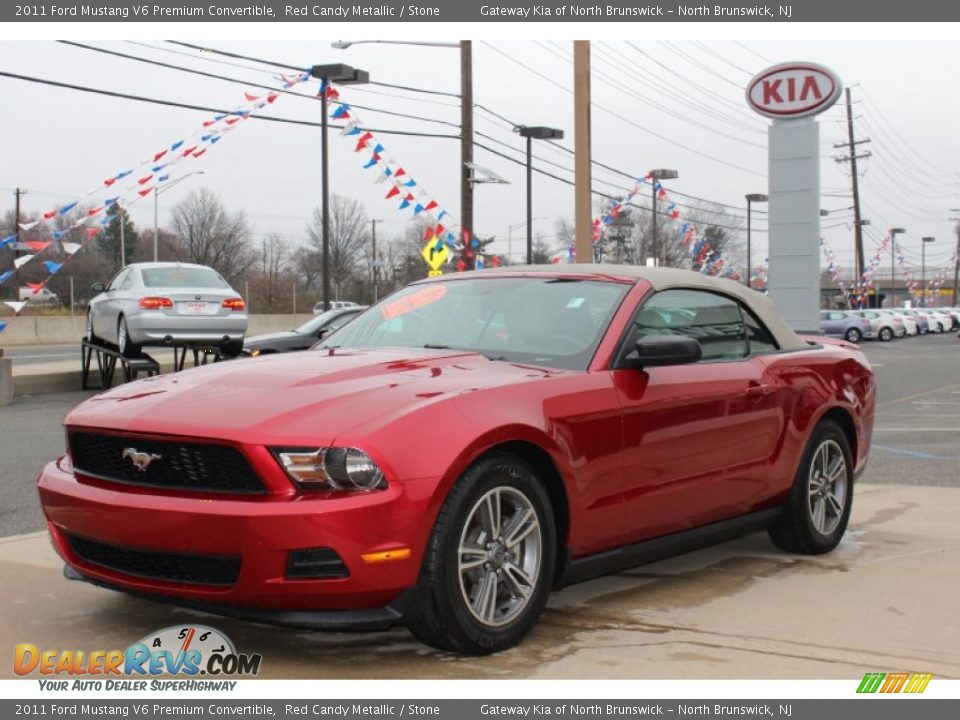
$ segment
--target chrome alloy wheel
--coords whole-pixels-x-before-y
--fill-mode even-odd
[[[816,531],[822,535],[828,535],[836,529],[843,515],[847,498],[848,484],[847,464],[843,451],[837,442],[828,438],[822,442],[814,453],[808,476],[808,506],[811,520]]]
[[[514,620],[525,608],[536,587],[542,564],[542,542],[540,522],[533,504],[521,491],[510,487],[496,487],[485,494],[473,505],[462,530],[458,551],[458,570],[461,595],[467,607],[476,619],[487,626],[502,626]]]

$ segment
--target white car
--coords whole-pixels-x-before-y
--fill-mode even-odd
[[[331,310],[337,310],[346,308],[359,307],[357,303],[350,301],[330,301],[329,304]],[[323,301],[318,301],[313,308],[313,313],[315,316],[324,312],[324,305]]]
[[[900,320],[904,327],[906,337],[907,336],[914,336],[918,335],[918,327],[915,319],[911,316],[899,310],[887,309],[880,309],[876,310],[881,314],[896,318]]]
[[[198,347],[217,347],[225,357],[240,355],[248,322],[245,300],[213,269],[202,265],[166,262],[132,263],[122,269],[108,284],[94,283],[93,290],[98,294],[88,303],[86,332],[89,342],[114,344],[125,357],[139,357],[142,346],[187,345]]]
[[[928,318],[931,332],[943,333],[952,329],[953,325],[953,318],[948,314],[936,308],[919,308],[918,311],[924,313]]]

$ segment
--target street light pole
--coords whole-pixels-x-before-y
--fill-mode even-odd
[[[321,183],[322,203],[322,288],[323,306],[325,311],[330,309],[330,250],[329,183],[328,122],[328,103],[325,88],[320,93],[322,121],[321,119],[321,162],[322,178]],[[311,76],[337,85],[369,83],[369,73],[343,64],[314,65],[311,70]]]
[[[927,289],[925,277],[925,249],[927,244],[935,241],[935,237],[922,237],[922,256],[921,277],[922,307],[928,307],[927,294]]]
[[[666,263],[666,256],[665,249],[661,247],[657,215],[658,183],[661,179],[674,179],[678,177],[678,171],[670,169],[656,169],[650,171],[652,192],[652,247],[658,266],[664,266]]]
[[[526,263],[532,264],[533,253],[532,208],[532,140],[537,139],[547,140],[556,139],[563,139],[564,135],[563,131],[559,129],[541,126],[520,126],[514,129],[526,140],[526,185],[527,249]]]
[[[767,202],[769,198],[766,194],[753,193],[755,194],[747,194],[745,198],[747,202],[747,228],[746,265],[746,283],[747,287],[752,287],[752,267],[751,244],[751,228],[752,212],[751,205],[755,202]]]

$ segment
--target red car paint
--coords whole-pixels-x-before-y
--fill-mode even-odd
[[[586,371],[557,370],[489,360],[479,354],[449,350],[401,349],[295,353],[213,365],[121,386],[85,402],[66,417],[67,431],[88,430],[137,438],[214,442],[238,449],[253,467],[268,491],[251,497],[125,486],[73,472],[68,458],[48,464],[39,478],[39,491],[53,541],[66,563],[87,578],[117,588],[175,599],[263,609],[342,610],[382,607],[416,583],[426,543],[439,510],[455,480],[479,456],[502,443],[526,443],[546,451],[562,482],[570,521],[560,532],[561,543],[573,558],[779,505],[790,489],[805,444],[816,423],[828,412],[845,413],[855,429],[854,466],[861,471],[868,455],[875,400],[873,376],[863,355],[850,344],[815,337],[818,347],[756,356],[749,360],[632,370],[608,370],[622,332],[650,287],[647,281],[597,276],[606,281],[632,283]],[[238,581],[227,587],[168,581],[117,572],[77,557],[63,537],[65,532],[117,546],[150,551],[243,556]],[[329,445],[363,448],[378,463],[389,483],[386,491],[367,493],[309,493],[296,490],[268,447]],[[288,551],[319,546],[334,547],[351,572],[348,578],[315,580],[284,578]],[[367,565],[360,555],[395,548],[411,548],[408,559]]]

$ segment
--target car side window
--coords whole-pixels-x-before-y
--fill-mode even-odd
[[[772,334],[752,312],[746,306],[740,305],[741,313],[743,317],[746,328],[748,344],[748,352],[750,356],[778,351],[780,349],[775,340]]]
[[[746,357],[748,353],[747,339],[748,331],[739,304],[732,299],[710,292],[698,290],[672,289],[657,293],[643,304],[634,315],[627,335],[625,348],[629,351],[640,338],[653,335],[682,335],[696,339],[701,344],[703,361],[737,359]]]
[[[128,271],[126,275],[122,280],[119,285],[117,289],[123,291],[129,290],[133,287],[134,283],[134,273]]]
[[[107,289],[113,291],[120,289],[120,286],[124,281],[130,274],[130,270],[126,269],[119,272],[111,281]]]

